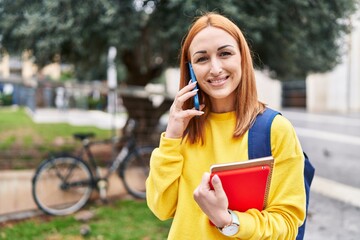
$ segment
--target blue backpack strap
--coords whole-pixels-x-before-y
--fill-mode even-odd
[[[263,113],[258,115],[253,125],[250,127],[248,135],[248,155],[249,159],[253,159],[272,155],[271,148],[271,126],[272,122],[276,115],[282,114],[278,112],[267,107]],[[310,162],[307,155],[304,152],[304,158],[305,162],[304,167],[304,182],[306,194],[306,214],[307,216],[309,202],[310,188],[315,172],[315,169]],[[305,231],[306,217],[303,225],[299,227],[297,236],[295,240],[303,240]]]
[[[304,221],[303,225],[300,226],[298,230],[298,234],[296,238],[296,240],[304,240],[306,222],[308,213],[308,209],[310,197],[310,187],[315,174],[315,169],[313,165],[311,163],[308,157],[304,151],[304,161],[305,159],[304,166],[304,181],[306,196],[306,217]]]
[[[248,155],[249,159],[253,159],[263,157],[270,156],[272,155],[271,150],[271,126],[272,122],[276,115],[281,114],[276,111],[269,108],[266,108],[264,112],[258,115],[254,123],[249,130],[248,135]]]

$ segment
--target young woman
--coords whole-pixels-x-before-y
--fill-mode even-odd
[[[238,27],[224,16],[214,13],[207,13],[197,19],[191,27],[182,44],[180,67],[181,72],[180,87],[170,110],[166,132],[161,135],[159,147],[153,152],[150,164],[150,172],[147,182],[147,202],[149,207],[160,220],[173,219],[168,239],[192,240],[197,239],[228,239],[229,237],[241,239],[295,239],[298,229],[305,217],[305,195],[303,174],[304,160],[301,147],[292,125],[282,116],[276,116],[271,128],[271,145],[275,163],[267,206],[264,210],[250,209],[243,213],[228,208],[228,200],[217,175],[211,180],[215,190],[210,190],[210,166],[215,163],[222,163],[246,160],[248,155],[248,130],[258,114],[265,110],[265,105],[258,101],[254,73],[250,51],[245,39]],[[199,91],[193,90],[196,83],[190,83],[188,63],[191,63],[197,79]],[[192,99],[198,92],[200,99],[200,110],[194,109]]]

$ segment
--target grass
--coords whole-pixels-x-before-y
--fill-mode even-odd
[[[73,133],[80,132],[91,132],[95,133],[97,139],[103,139],[111,137],[111,131],[89,126],[72,126],[66,123],[46,124],[37,124],[32,121],[31,117],[27,114],[25,109],[21,108],[7,107],[1,107],[0,112],[0,169],[9,168],[15,169],[30,168],[38,165],[40,161],[47,157],[50,152],[73,151],[79,148],[80,143],[75,141],[72,137]],[[8,163],[4,163],[5,159]]]
[[[85,132],[92,131],[99,137],[105,138],[110,136],[111,133],[110,130],[104,130],[93,127],[85,126],[72,126],[68,124],[64,123],[58,124],[35,124],[26,112],[24,108],[3,107],[5,108],[0,108],[0,132],[5,134],[11,132],[21,132],[25,134],[25,137],[32,137],[29,139],[33,139],[35,144],[39,137],[44,142],[52,141],[58,137],[69,137],[75,132],[81,131]],[[32,136],[30,134],[36,134]]]
[[[0,228],[0,239],[35,240],[55,240],[70,239],[68,240],[83,239],[96,240],[100,239],[113,240],[111,239],[142,240],[153,240],[166,239],[171,222],[170,220],[163,222],[157,219],[151,212],[144,201],[120,200],[108,205],[99,207],[94,206],[90,207],[91,211],[95,212],[95,216],[86,223],[75,220],[74,215],[62,217],[43,218],[39,217],[35,218],[15,224],[9,224]],[[80,230],[85,224],[90,228],[90,233],[84,236],[80,234]]]

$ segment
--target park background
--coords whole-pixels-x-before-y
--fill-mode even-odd
[[[238,3],[231,1],[109,1],[12,1],[0,2],[1,31],[0,80],[0,103],[5,106],[23,106],[32,121],[39,123],[51,122],[64,122],[77,125],[91,125],[102,121],[108,123],[97,127],[112,130],[102,134],[112,135],[114,127],[119,133],[127,116],[135,117],[144,123],[138,130],[138,139],[156,141],[159,132],[152,130],[164,123],[164,116],[178,87],[178,56],[181,40],[193,18],[203,11],[212,10],[225,14],[235,21],[244,32],[254,55],[257,82],[260,99],[277,109],[295,109],[303,112],[355,116],[360,112],[360,31],[358,1],[345,0],[337,1],[272,1],[265,3],[258,1],[242,1]],[[2,170],[15,169],[17,159],[27,159],[31,169],[45,156],[28,154],[34,146],[17,147],[19,132],[12,135],[2,129],[0,141],[8,146],[1,151]],[[71,115],[75,110],[82,114],[93,113],[100,117],[93,121],[74,121]],[[56,142],[68,142],[68,136]],[[53,149],[59,148],[58,144],[51,142]],[[61,114],[52,114],[55,108]]]

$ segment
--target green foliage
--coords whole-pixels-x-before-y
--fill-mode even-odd
[[[344,50],[344,34],[350,30],[349,16],[355,11],[355,1],[349,0],[343,0],[305,1],[301,0],[283,1],[257,1],[244,1],[242,9],[245,13],[234,16],[236,21],[246,32],[253,48],[258,56],[255,61],[259,67],[271,70],[280,78],[284,79],[297,78],[303,78],[310,72],[322,72],[330,70],[340,61],[340,57]]]
[[[12,104],[12,95],[8,94],[6,94],[0,93],[0,106],[8,106]]]
[[[143,85],[160,76],[165,67],[177,65],[180,42],[189,25],[194,17],[205,11],[216,11],[224,14],[234,20],[245,33],[254,52],[254,59],[257,67],[268,69],[281,79],[302,78],[309,72],[328,71],[336,65],[343,50],[341,38],[349,29],[350,25],[348,18],[355,10],[356,0],[293,0],[283,1],[279,0],[265,1],[258,0],[244,1],[226,0],[222,1],[214,0],[205,1],[199,0],[122,0],[103,0],[99,1],[89,0],[47,0],[39,1],[17,0],[1,0],[0,5],[0,29],[2,37],[2,45],[11,53],[30,48],[37,63],[43,65],[54,60],[57,54],[61,54],[61,61],[75,64],[77,77],[81,79],[106,79],[106,59],[107,51],[110,46],[117,46],[118,52],[116,64],[124,66],[118,69],[119,79],[126,79],[129,84]]]
[[[107,103],[107,99],[105,95],[101,95],[100,98],[101,99],[95,99],[91,96],[90,95],[87,99],[88,104],[88,108],[91,110],[106,110]]]
[[[144,201],[119,201],[109,206],[96,207],[91,210],[95,212],[95,217],[87,223],[90,226],[91,232],[85,239],[126,239],[130,240],[147,239],[166,239],[171,222],[169,221],[161,222],[151,213]],[[75,220],[73,215],[65,217],[54,217],[47,221],[42,221],[38,218],[19,223],[13,226],[0,229],[0,239],[21,239],[25,240],[48,239],[83,239],[80,234],[80,230],[82,223]]]
[[[65,71],[67,72],[62,72],[60,77],[60,81],[64,82],[69,81],[74,79],[74,73],[69,71]]]

